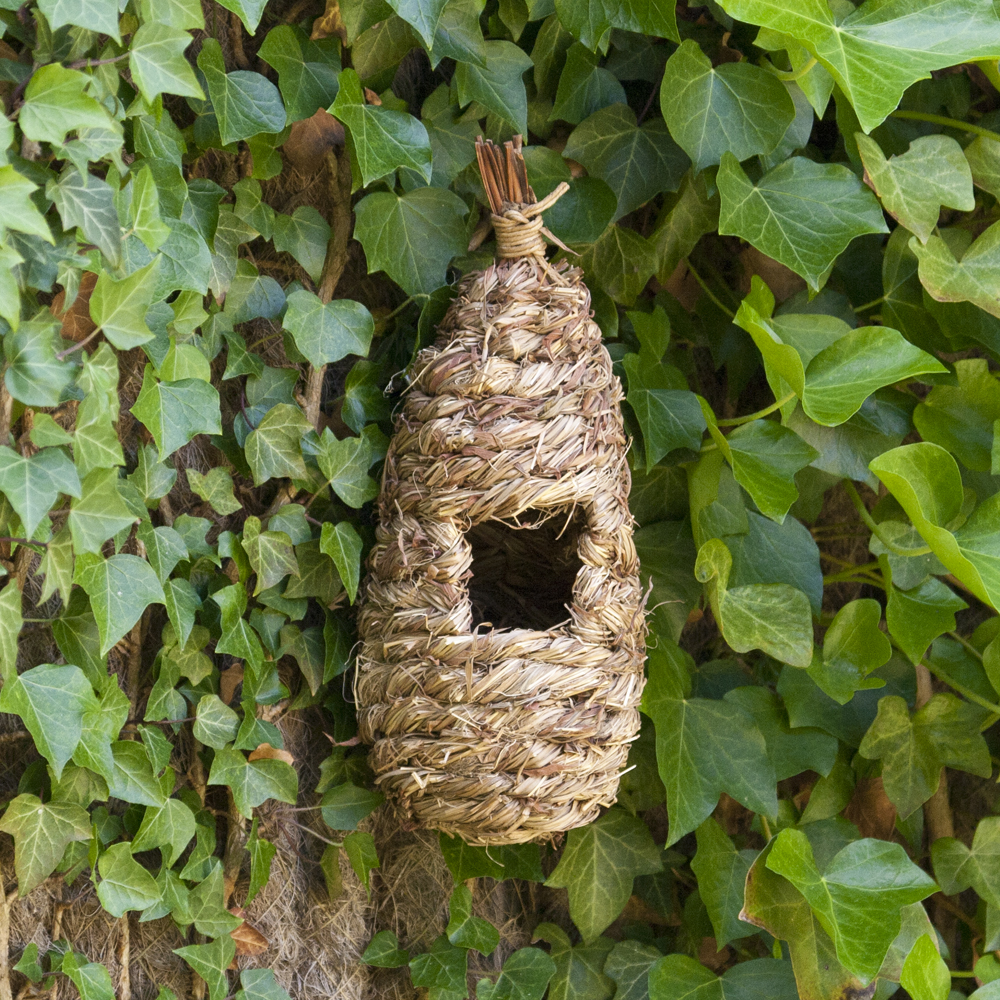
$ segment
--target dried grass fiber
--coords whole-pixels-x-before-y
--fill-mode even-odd
[[[630,483],[620,405],[622,390],[590,310],[590,296],[578,267],[546,262],[541,211],[560,191],[539,203],[528,185],[518,145],[479,144],[479,153],[501,261],[463,278],[433,347],[420,352],[386,460],[379,505],[379,521],[359,623],[362,642],[355,685],[361,737],[374,746],[369,758],[380,786],[408,826],[442,830],[475,845],[540,841],[589,822],[614,799],[630,743],[638,733],[645,632],[642,597],[627,501]]]

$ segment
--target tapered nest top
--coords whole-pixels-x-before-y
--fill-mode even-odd
[[[525,162],[522,153],[522,137],[517,135],[502,147],[479,136],[476,145],[477,158],[492,213],[492,220],[497,239],[497,256],[507,259],[526,257],[544,258],[547,240],[566,250],[570,250],[543,225],[542,213],[553,205],[570,187],[563,181],[548,195],[539,202],[528,181]]]

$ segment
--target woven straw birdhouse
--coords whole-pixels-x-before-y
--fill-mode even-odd
[[[410,824],[456,834],[472,845],[538,842],[587,823],[615,800],[621,771],[640,725],[637,707],[643,687],[645,619],[628,500],[630,481],[620,406],[622,390],[590,310],[590,295],[578,267],[547,263],[542,213],[567,189],[565,184],[539,203],[527,181],[519,139],[502,149],[480,139],[477,149],[497,240],[498,262],[462,279],[433,346],[419,353],[386,460],[379,504],[378,539],[369,559],[356,687],[361,739],[374,745],[369,758],[380,788]]]

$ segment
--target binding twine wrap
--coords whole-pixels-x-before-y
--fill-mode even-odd
[[[546,262],[542,212],[564,193],[565,184],[539,203],[527,182],[519,138],[502,149],[480,139],[477,147],[501,261],[462,279],[433,346],[420,352],[385,463],[376,544],[370,555],[360,623],[362,642],[355,685],[361,739],[373,745],[369,758],[378,785],[410,826],[435,828],[478,845],[538,842],[589,822],[616,797],[620,775],[640,725],[637,708],[643,687],[645,622],[628,499],[630,481],[620,407],[621,387],[591,314],[590,296],[578,267]]]

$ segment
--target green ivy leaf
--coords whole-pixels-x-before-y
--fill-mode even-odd
[[[290,216],[279,213],[275,214],[273,220],[273,241],[276,250],[289,252],[296,259],[315,282],[320,282],[331,228],[313,206],[298,206]]]
[[[346,520],[335,525],[330,522],[323,523],[319,549],[332,559],[352,604],[356,596],[360,577],[360,566],[363,543],[355,528]]]
[[[467,243],[464,220],[468,210],[464,202],[452,192],[437,188],[415,188],[401,197],[389,192],[377,192],[369,195],[355,205],[355,237],[363,244],[370,271],[383,270],[410,295],[429,294],[445,283],[446,271],[451,259],[465,250]]]
[[[649,970],[662,957],[662,953],[654,946],[633,940],[624,940],[614,944],[603,965],[603,975],[612,980],[616,988],[614,995],[618,1000],[646,1000],[649,996]],[[568,989],[565,1000],[569,1000],[573,993]]]
[[[987,711],[946,692],[935,695],[911,717],[904,699],[895,695],[880,698],[877,717],[861,742],[859,752],[869,759],[882,761],[882,776],[886,793],[904,820],[933,795],[938,786],[942,766],[948,766],[979,775],[986,775],[991,767],[987,745],[980,733],[981,726],[987,721]]]
[[[24,135],[33,140],[58,145],[62,144],[68,131],[88,128],[105,129],[111,127],[111,120],[103,107],[86,92],[89,77],[79,71],[66,68],[56,62],[39,67],[31,76],[24,93],[24,102],[19,114],[18,123]]]
[[[61,778],[63,769],[75,751],[82,733],[84,713],[98,705],[93,690],[81,668],[74,665],[62,666],[43,664],[22,672],[14,684],[4,686],[0,694],[0,710],[19,715],[30,733],[37,749],[48,761],[57,779]]]
[[[237,992],[235,1000],[291,1000],[287,991],[279,985],[272,969],[244,969],[240,975],[242,989]]]
[[[555,974],[556,968],[552,958],[539,948],[525,947],[514,951],[504,962],[500,975],[495,983],[488,979],[481,979],[477,981],[476,1000],[541,1000],[551,979]]]
[[[335,99],[339,90],[338,75],[342,71],[339,47],[336,38],[310,39],[309,34],[298,25],[279,24],[269,32],[257,55],[277,71],[280,88],[289,123],[309,118],[320,108],[327,108]]]
[[[628,402],[635,412],[643,433],[647,473],[666,455],[677,447],[699,451],[706,424],[699,401],[694,392],[668,387],[665,380],[660,385],[657,376],[664,370],[662,365],[655,368],[643,363],[639,355],[625,355],[625,367],[629,377]]]
[[[301,438],[311,430],[311,426],[299,407],[288,403],[278,403],[267,412],[256,429],[248,435],[245,445],[245,456],[254,478],[255,485],[259,485],[271,478],[289,477],[302,479],[307,475],[301,449]]]
[[[877,974],[888,949],[901,927],[900,907],[917,902],[936,891],[937,885],[909,859],[901,846],[867,838],[848,844],[833,857],[821,874],[814,859],[813,849],[803,831],[786,829],[779,834],[766,860],[767,868],[789,880],[806,899],[821,925],[834,942],[838,959],[865,983],[870,982]]]
[[[712,538],[700,548],[695,567],[695,575],[699,581],[708,585],[708,595],[726,641],[739,653],[759,648],[783,662],[800,667],[808,667],[813,659],[812,618],[808,597],[801,591],[787,584],[757,584],[730,588],[728,584],[732,563],[731,553],[720,539]]]
[[[187,378],[176,381],[157,380],[152,365],[147,364],[144,370],[142,386],[131,413],[148,428],[158,447],[161,462],[199,434],[222,434],[219,394],[213,386],[199,378]]]
[[[882,122],[898,105],[904,90],[934,70],[967,60],[1000,56],[1000,22],[993,12],[969,0],[964,0],[944,10],[934,5],[915,9],[904,2],[885,3],[873,10],[859,9],[837,17],[823,0],[721,0],[724,11],[739,20],[768,27],[792,37],[820,61],[848,97],[866,134]],[[942,31],[942,18],[946,19],[949,29]]]
[[[465,885],[457,885],[452,893],[449,902],[449,922],[445,931],[450,942],[455,946],[477,951],[487,957],[493,953],[499,943],[499,931],[488,921],[472,914],[472,891]]]
[[[61,493],[79,499],[82,494],[82,487],[75,466],[62,448],[44,448],[29,458],[23,457],[7,446],[0,446],[0,488],[22,521],[25,533],[30,538]]]
[[[696,830],[697,851],[690,865],[698,880],[699,890],[715,932],[717,945],[720,950],[729,942],[753,933],[751,926],[738,917],[742,907],[746,877],[757,855],[755,851],[745,849],[738,852],[733,843],[716,821],[709,817]]]
[[[151,102],[160,94],[167,93],[204,99],[204,94],[184,53],[192,40],[188,32],[161,22],[144,22],[138,29],[132,39],[129,49],[130,66],[133,78],[146,101]]]
[[[951,990],[951,973],[948,966],[939,953],[937,940],[925,933],[918,940],[903,963],[900,984],[914,1000],[937,1000],[948,996]]]
[[[221,47],[213,37],[203,43],[197,62],[199,69],[204,73],[211,101],[215,111],[223,144],[228,145],[261,133],[279,133],[286,125],[286,114],[278,89],[261,74],[240,70],[227,74]]]
[[[38,190],[38,186],[20,173],[11,165],[0,167],[0,210],[3,214],[0,226],[20,232],[32,234],[49,243],[55,242],[50,229],[44,217],[35,205],[31,198],[32,193]],[[16,327],[16,321],[11,324]]]
[[[617,225],[608,226],[603,235],[580,255],[579,264],[584,270],[588,283],[602,290],[613,300],[626,306],[632,305],[656,269],[656,252],[652,244],[632,229]]]
[[[270,799],[295,804],[298,790],[298,781],[296,773],[290,765],[281,760],[266,758],[250,761],[239,751],[232,749],[221,749],[216,752],[207,783],[209,785],[228,785],[232,791],[234,802],[242,815],[249,817],[255,807]]]
[[[824,285],[836,258],[857,235],[888,232],[879,205],[872,194],[848,168],[840,164],[819,164],[802,157],[792,157],[767,172],[756,185],[749,180],[732,153],[723,153],[718,176],[718,185],[721,197],[719,234],[741,236],[765,254],[779,261],[804,278],[813,290],[818,290]]]
[[[915,588],[904,590],[892,584],[893,575],[886,558],[883,573],[890,583],[886,607],[886,621],[889,632],[897,645],[912,663],[919,664],[932,642],[944,633],[955,630],[955,613],[967,607],[967,603],[956,595],[944,582],[930,575]]]
[[[262,888],[266,885],[270,876],[271,864],[277,849],[274,844],[258,836],[258,826],[259,820],[255,817],[251,826],[251,830],[247,842],[247,849],[250,855],[250,882],[247,894],[246,904],[248,905]]]
[[[796,1000],[800,997],[790,963],[773,959],[755,959],[730,967],[722,977],[718,977],[692,958],[682,954],[672,954],[661,958],[649,972],[650,996],[654,1000],[669,997],[686,997],[697,996],[699,1000],[753,1000],[765,996],[772,1000]],[[819,1000],[805,993],[806,1000]]]
[[[226,971],[233,960],[236,950],[236,942],[230,935],[224,934],[207,944],[188,945],[174,950],[208,985],[210,1000],[223,1000],[230,993]]]
[[[961,519],[964,496],[960,473],[954,458],[940,446],[927,442],[920,442],[888,451],[870,463],[870,467],[899,502],[917,530],[943,564],[963,582],[976,596],[996,607],[1000,601],[1000,502],[994,496],[978,506],[966,522],[954,532],[947,527]]]
[[[409,965],[413,986],[429,988],[436,997],[447,998],[466,996],[467,950],[452,945],[444,934],[434,941],[430,950],[411,959]]]
[[[969,358],[956,361],[953,366],[958,385],[938,385],[915,407],[913,421],[922,438],[948,449],[968,468],[982,472],[991,470],[995,420],[1000,419],[1000,386],[990,372],[986,359]]]
[[[469,879],[488,876],[498,881],[514,878],[536,881],[544,881],[538,845],[529,844],[492,846],[488,849],[469,845],[457,837],[439,834],[439,843],[442,854],[456,885]]]
[[[565,66],[560,77],[552,111],[549,117],[550,121],[561,120],[577,124],[595,112],[610,105],[627,103],[625,91],[618,79],[608,70],[599,66],[598,56],[580,43],[576,43],[567,50]]]
[[[663,868],[659,853],[644,822],[616,807],[590,825],[570,831],[562,857],[545,884],[552,887],[562,887],[568,889],[570,915],[583,936],[585,942],[592,942],[620,913],[632,892],[632,883],[636,876],[658,872]]]
[[[201,697],[196,708],[196,718],[193,728],[194,737],[204,744],[220,751],[227,744],[235,740],[240,721],[239,715],[214,694],[206,694]]]
[[[320,449],[317,455],[317,461],[322,472],[339,497],[351,507],[358,508],[377,495],[378,487],[367,473],[372,461],[372,454],[370,440],[364,437],[336,439],[329,428],[325,428],[320,440]],[[350,539],[346,539],[346,544],[350,546]]]
[[[160,890],[154,878],[132,857],[131,846],[127,843],[120,843],[108,848],[101,856],[98,863],[100,878],[97,887],[98,896],[104,909],[116,918],[121,917],[127,912],[145,909],[158,901],[160,897]]]
[[[102,656],[130,630],[151,603],[164,603],[165,597],[161,584],[149,563],[135,555],[121,554],[105,559],[96,556],[83,565],[78,561],[76,580],[89,596],[100,635]]]
[[[321,802],[323,819],[330,828],[336,830],[355,830],[358,824],[383,802],[384,798],[381,793],[356,786],[351,782],[346,782],[328,789],[323,795]]]
[[[16,683],[17,672],[16,668],[19,636],[23,626],[22,609],[22,595],[16,579],[11,579],[0,592],[0,673],[4,685]]]
[[[71,363],[59,359],[57,352],[63,349],[58,336],[58,327],[53,323],[41,319],[21,322],[16,330],[3,336],[3,349],[7,364],[4,380],[7,389],[15,399],[29,406],[53,407],[58,405],[63,391],[72,380],[73,370]]]
[[[516,130],[524,134],[528,132],[527,118],[528,104],[523,75],[533,64],[529,56],[511,41],[491,40],[484,43],[484,66],[468,61],[460,61],[456,66],[454,80],[459,102],[463,106],[473,101],[477,102]]]
[[[595,112],[570,133],[563,155],[584,165],[591,176],[601,179],[611,188],[618,200],[616,220],[640,207],[661,191],[676,191],[689,165],[688,157],[672,139],[664,122],[655,119],[639,125],[634,111],[624,103],[616,103]]]
[[[979,821],[970,848],[954,837],[940,837],[930,845],[934,873],[945,895],[953,895],[972,887],[991,907],[1000,907],[1000,882],[998,862],[1000,858],[1000,817],[988,816]]]
[[[767,864],[774,845],[773,840],[756,859],[748,875],[743,910],[744,918],[788,943],[797,991],[802,1000],[823,1000],[849,991],[864,992],[865,981],[847,970],[838,959],[836,947],[803,896],[791,882],[770,870]],[[682,958],[686,964],[692,961],[685,956],[669,956],[662,961],[664,965]],[[650,976],[651,984],[657,979],[655,967]]]
[[[837,317],[820,314],[788,314],[772,317],[774,300],[769,288],[758,278],[754,276],[750,293],[740,305],[735,322],[749,333],[763,356],[773,391],[782,397],[790,389],[800,398],[804,412],[820,425],[833,426],[843,423],[859,410],[870,395],[885,386],[923,374],[944,371],[944,366],[930,355],[910,343],[897,331],[884,326],[872,326],[853,329]]]
[[[296,576],[300,573],[290,537],[283,531],[262,531],[259,519],[251,516],[245,521],[242,545],[253,570],[257,575],[257,583],[254,596],[280,582],[286,576],[290,574]]]
[[[923,136],[912,141],[906,153],[886,159],[875,140],[858,132],[855,137],[864,167],[866,180],[880,198],[885,209],[902,225],[917,236],[921,243],[926,243],[937,224],[942,205],[970,212],[975,206],[970,167],[957,141],[944,135]]]
[[[116,41],[120,41],[118,21],[118,6],[111,0],[40,0],[38,7],[45,15],[52,29],[57,29],[66,25],[70,25],[112,36]]]
[[[668,5],[659,4],[650,0],[625,0],[619,3],[608,0],[556,0],[555,7],[562,25],[592,51],[607,51],[612,28],[666,38],[679,42],[675,11]]]
[[[107,967],[97,962],[90,962],[82,955],[71,951],[62,958],[61,970],[73,982],[80,994],[80,1000],[115,1000],[114,988]]]
[[[397,968],[408,964],[410,960],[408,951],[400,949],[396,935],[391,931],[385,930],[377,933],[368,945],[361,957],[361,961],[368,965],[379,968]]]
[[[107,182],[89,173],[82,173],[74,167],[65,167],[58,180],[48,183],[45,193],[54,201],[65,229],[79,227],[86,239],[97,245],[106,258],[116,267],[121,258],[121,238],[120,225],[114,203],[114,193]]]
[[[193,492],[212,507],[218,514],[225,516],[234,513],[242,508],[242,503],[235,498],[232,478],[230,473],[226,468],[216,467],[204,475],[192,469],[185,470],[189,486]]]
[[[350,353],[364,357],[368,352],[375,327],[373,318],[367,309],[359,303],[348,299],[340,299],[325,304],[312,292],[300,290],[288,295],[286,312],[281,323],[292,335],[297,348],[315,368],[338,361]]]
[[[879,678],[869,678],[870,674],[888,662],[892,654],[890,641],[879,628],[882,612],[881,606],[873,598],[850,601],[839,609],[825,636],[822,652],[808,668],[810,677],[828,695],[842,705],[850,701],[857,690],[883,686],[884,682]]]
[[[160,806],[150,806],[146,808],[141,825],[132,841],[132,850],[138,852],[161,848],[165,865],[172,866],[195,837],[196,823],[194,814],[189,807],[177,799],[168,799]]]
[[[370,880],[370,872],[380,864],[374,839],[371,833],[364,831],[355,831],[344,838],[343,846],[353,869],[364,887],[369,898],[371,893]]]
[[[787,90],[776,76],[749,62],[723,62],[716,69],[694,40],[686,39],[667,62],[660,89],[660,103],[664,118],[673,138],[692,160],[696,172],[719,162],[727,150],[739,161],[774,152],[795,117],[795,106]]]
[[[338,94],[329,111],[346,125],[350,132],[352,165],[357,164],[353,189],[363,188],[399,168],[410,168],[429,181],[431,174],[431,149],[426,129],[419,120],[405,112],[367,103],[358,73],[351,68],[340,72]]]
[[[50,875],[63,856],[69,843],[91,840],[91,821],[85,809],[75,803],[52,801],[44,804],[33,794],[21,794],[11,801],[0,820],[0,830],[14,837],[15,852],[14,865],[18,881],[18,895],[24,897]]]
[[[246,589],[242,584],[234,584],[212,593],[211,598],[220,607],[222,636],[216,647],[216,653],[226,653],[255,665],[261,664],[263,660],[263,651],[259,639],[246,620],[242,617],[246,610],[248,599]]]

